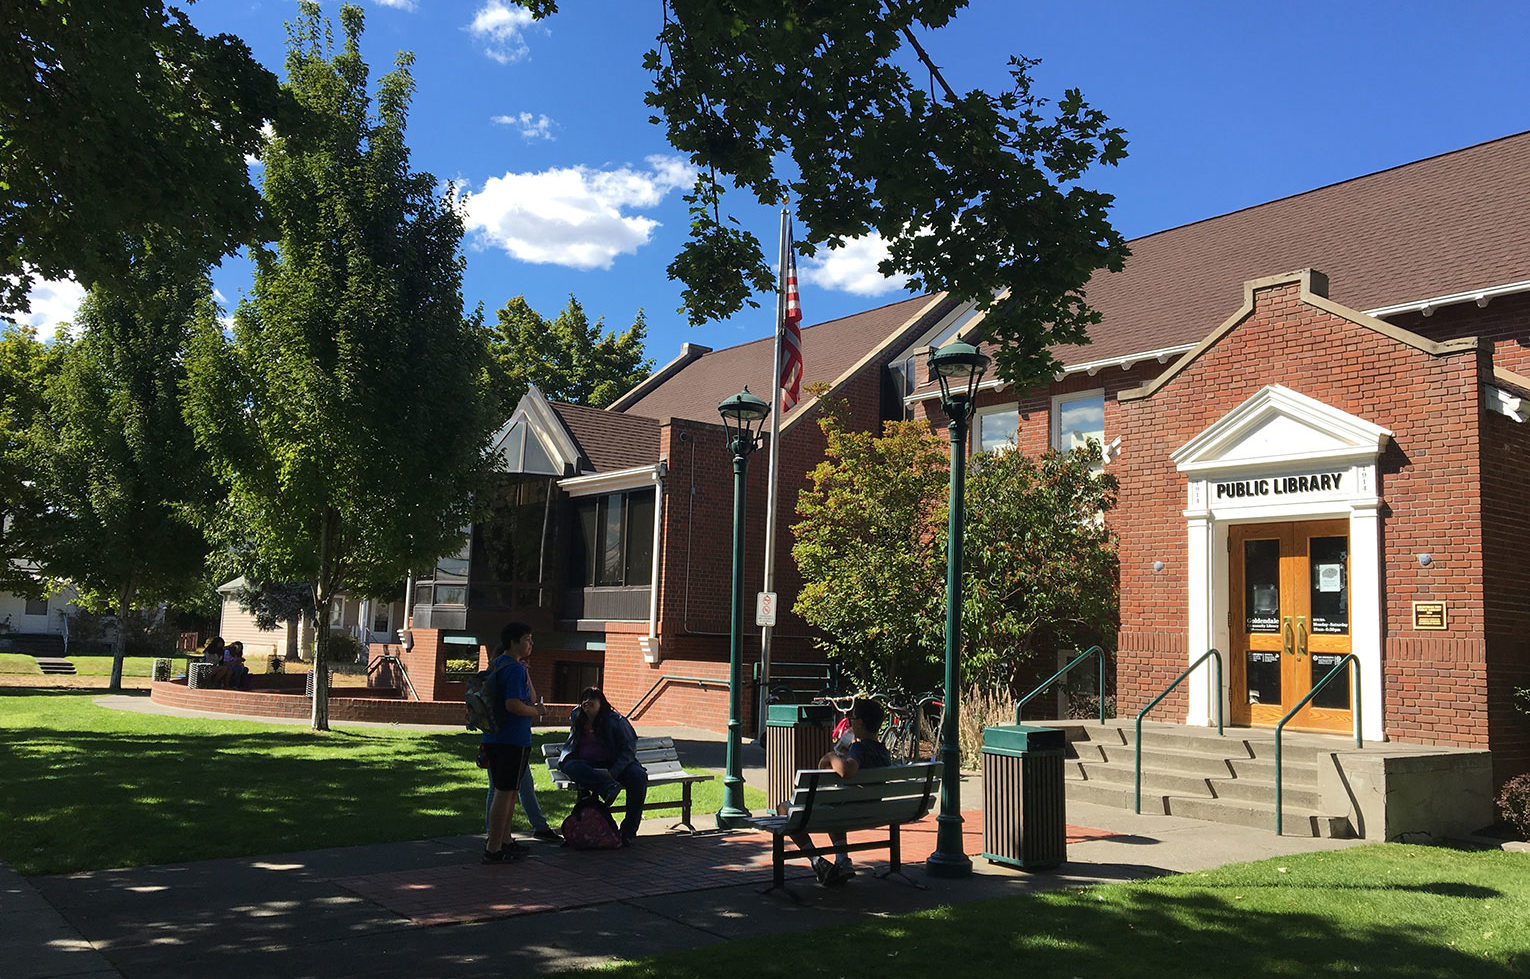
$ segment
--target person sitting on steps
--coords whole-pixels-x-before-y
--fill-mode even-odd
[[[832,749],[819,760],[818,768],[832,769],[846,781],[851,780],[860,769],[886,767],[892,764],[890,753],[878,737],[885,715],[884,708],[874,700],[856,700],[849,713],[854,740],[842,752]],[[839,852],[833,863],[818,853],[808,833],[792,834],[792,840],[799,850],[813,855],[813,866],[818,882],[824,886],[839,886],[856,874],[849,853]],[[828,838],[833,847],[842,848],[849,842],[844,832],[828,832]]]
[[[636,757],[636,733],[627,718],[614,711],[599,688],[589,686],[581,693],[579,705],[572,711],[569,735],[559,755],[558,768],[576,783],[594,792],[609,808],[623,787],[627,790],[627,805],[620,829],[624,845],[629,844],[637,835],[647,791],[647,773]]]

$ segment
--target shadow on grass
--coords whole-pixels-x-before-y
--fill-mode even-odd
[[[349,728],[318,733],[299,726],[277,728],[248,721],[139,715],[82,708],[99,690],[0,689],[0,712],[5,698],[30,698],[30,707],[17,705],[18,724],[4,727],[0,750],[0,857],[26,875],[189,861],[482,833],[487,775],[475,765],[479,735],[462,731],[423,732]],[[557,826],[572,807],[573,793],[553,790],[544,765],[534,766],[540,804],[551,825]],[[534,735],[533,757],[542,757],[541,744],[563,740],[558,731]],[[714,811],[705,787],[696,792],[696,813]],[[651,791],[650,800],[679,796],[678,786]],[[46,726],[55,699],[59,727]]]
[[[1023,975],[1030,979],[1100,975],[1200,977],[1353,976],[1506,979],[1527,975],[1530,952],[1524,945],[1484,942],[1474,950],[1473,940],[1522,929],[1508,901],[1493,919],[1483,920],[1481,901],[1499,891],[1461,882],[1399,887],[1382,872],[1338,887],[1289,888],[1292,906],[1278,910],[1244,904],[1247,886],[1165,888],[1130,884],[1023,896],[949,907],[827,932],[747,940],[613,966],[601,974],[619,979],[674,979],[734,974],[767,977],[846,976],[864,972],[869,963],[895,963],[898,971],[937,973],[957,961],[966,975]],[[808,956],[784,953],[786,946],[813,950]]]

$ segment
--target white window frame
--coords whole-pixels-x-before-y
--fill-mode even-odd
[[[984,450],[981,443],[982,426],[981,421],[982,416],[1011,411],[1015,414],[1015,426],[1008,434],[1009,445],[1018,445],[1019,403],[1015,402],[991,405],[978,408],[974,416],[970,434],[970,452],[976,453]]]
[[[1058,451],[1068,451],[1073,447],[1060,445],[1061,428],[1060,424],[1063,406],[1069,403],[1084,400],[1100,400],[1102,412],[1101,431],[1101,447],[1103,451],[1108,443],[1108,431],[1104,425],[1105,389],[1099,388],[1086,391],[1072,392],[1065,394],[1054,395],[1051,402],[1049,444]]]

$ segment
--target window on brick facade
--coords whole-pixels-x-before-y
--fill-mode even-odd
[[[1052,446],[1057,450],[1066,452],[1083,446],[1090,440],[1097,442],[1103,450],[1105,443],[1104,406],[1104,391],[1094,391],[1054,397],[1052,405]],[[1100,469],[1101,465],[1097,464],[1095,468]]]
[[[1019,420],[1018,403],[979,408],[973,420],[972,435],[972,452],[993,451],[1007,444],[1011,445],[1015,444]]]
[[[642,586],[651,584],[654,491],[647,488],[574,499],[570,554],[570,587]]]

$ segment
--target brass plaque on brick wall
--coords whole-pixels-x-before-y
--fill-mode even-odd
[[[1418,630],[1442,630],[1446,628],[1446,602],[1429,602],[1412,602],[1413,616],[1413,629]]]

